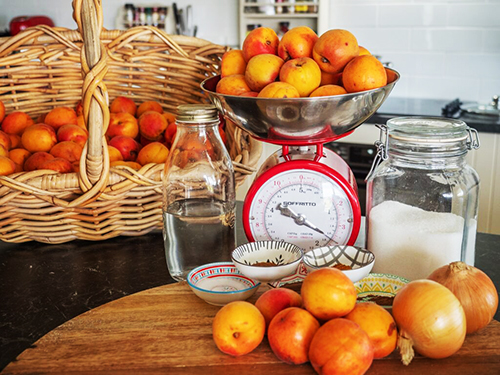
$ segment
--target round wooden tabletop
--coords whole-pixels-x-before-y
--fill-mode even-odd
[[[184,281],[151,289],[121,298],[89,311],[63,324],[40,339],[4,369],[3,374],[51,373],[157,373],[180,374],[287,374],[315,374],[311,364],[296,366],[281,363],[272,352],[266,339],[251,353],[238,357],[232,357],[219,351],[212,340],[212,321],[220,307],[209,305],[193,294]],[[462,348],[454,356],[440,360],[433,360],[417,356],[409,366],[403,366],[396,351],[388,357],[374,361],[367,374],[457,374],[498,374],[500,367],[500,323],[494,320],[489,326],[475,334],[468,336]],[[263,284],[249,301],[254,302],[259,295],[269,287]]]

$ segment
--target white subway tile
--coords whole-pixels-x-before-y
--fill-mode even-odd
[[[424,28],[420,29],[413,29],[411,35],[411,47],[412,51],[428,51],[451,52],[480,52],[482,49],[482,31],[478,29],[465,30],[457,29],[435,29]]]
[[[500,54],[447,54],[445,61],[446,72],[448,76],[465,77],[471,77],[487,79],[500,79]]]
[[[479,96],[477,100],[481,103],[486,104],[491,102],[493,95],[500,95],[500,78],[498,79],[482,79],[480,82]]]
[[[468,4],[452,4],[448,5],[448,25],[455,27],[500,27],[500,2],[492,3],[480,3]]]
[[[408,92],[409,97],[452,100],[458,97],[462,100],[477,100],[479,89],[479,81],[473,78],[469,78],[465,79],[457,77],[456,78],[444,77],[435,77],[413,76],[409,78],[409,84],[411,88]]]
[[[359,44],[363,46],[373,53],[378,55],[378,51],[409,51],[410,34],[410,30],[402,28],[395,29],[391,28],[349,28],[354,30],[353,32],[357,39]]]
[[[372,5],[340,5],[336,6],[330,6],[329,13],[330,11],[330,28],[340,28],[365,27],[376,26],[376,21],[377,7]]]
[[[423,26],[444,26],[446,23],[446,12],[447,8],[445,5],[425,4],[394,5],[381,5],[379,11],[379,25],[386,27],[398,26],[402,27]]]
[[[483,32],[483,51],[486,52],[500,52],[500,28],[498,29],[484,29]]]

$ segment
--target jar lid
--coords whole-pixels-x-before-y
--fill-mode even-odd
[[[388,133],[390,137],[397,140],[424,143],[442,143],[455,142],[467,139],[469,135],[467,124],[461,120],[436,117],[421,117],[416,116],[412,117],[400,117],[391,119],[387,121]]]
[[[211,104],[187,104],[183,105],[179,105],[177,108],[178,111],[177,120],[184,123],[195,123],[204,122],[217,121],[219,117],[217,108]]]

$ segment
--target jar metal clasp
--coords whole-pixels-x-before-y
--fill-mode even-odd
[[[389,129],[388,129],[387,125],[383,124],[375,124],[376,127],[380,129],[379,140],[375,141],[374,145],[376,146],[377,150],[376,154],[373,161],[371,168],[365,179],[366,182],[370,178],[372,174],[381,162],[387,160],[388,156]]]
[[[468,150],[477,149],[480,147],[480,142],[478,133],[476,129],[468,127],[467,130],[469,134],[467,142],[466,142]]]

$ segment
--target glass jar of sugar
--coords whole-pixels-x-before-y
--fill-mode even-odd
[[[367,179],[366,247],[375,254],[375,264],[372,272],[395,274],[411,280],[426,278],[437,268],[453,261],[463,261],[470,265],[474,264],[479,188],[479,175],[466,161],[467,152],[480,146],[477,132],[467,126],[465,122],[453,119],[420,117],[401,117],[389,120],[386,125],[377,125],[381,130],[380,140],[375,143],[378,149],[372,170]]]

